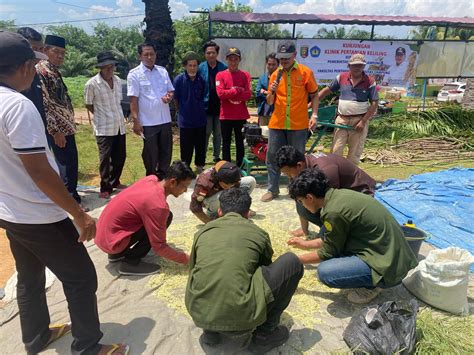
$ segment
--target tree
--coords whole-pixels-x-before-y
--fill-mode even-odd
[[[175,35],[176,35],[171,18],[171,13],[168,0],[142,0],[145,4],[145,19],[146,27],[144,34],[146,41],[154,44],[157,51],[157,55],[156,64],[166,67],[171,76],[172,75],[174,66],[174,60],[173,55],[174,51]]]
[[[67,45],[75,48],[82,53],[87,53],[87,57],[95,56],[100,49],[100,47],[98,43],[95,39],[93,35],[89,35],[84,29],[68,24],[63,25],[53,26],[48,26],[47,29],[50,34],[56,35],[65,38]]]
[[[89,76],[95,62],[95,57],[89,57],[86,52],[82,52],[78,49],[72,46],[68,46],[66,52],[64,63],[60,69],[61,72],[64,77],[72,77],[76,76],[81,75]]]

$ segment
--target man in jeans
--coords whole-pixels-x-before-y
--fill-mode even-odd
[[[36,354],[67,333],[72,332],[73,340],[71,347],[72,354],[128,354],[128,346],[122,344],[102,345],[98,343],[102,336],[97,309],[97,278],[94,266],[83,243],[95,237],[95,222],[68,193],[58,174],[58,169],[48,145],[41,117],[32,102],[19,93],[30,88],[35,72],[35,65],[39,59],[47,59],[45,55],[33,51],[27,40],[19,34],[8,32],[0,32],[0,131],[0,164],[2,175],[0,182],[0,227],[6,230],[18,274],[17,293],[22,339],[28,354]],[[72,323],[51,326],[45,290],[45,267],[49,268],[62,283]],[[67,213],[71,215],[80,232],[78,233]]]
[[[307,169],[302,171],[289,187],[290,196],[312,213],[321,208],[320,217],[325,229],[322,239],[307,240],[297,237],[290,238],[288,244],[301,249],[315,249],[315,251],[298,256],[303,265],[319,263],[318,270],[319,281],[332,288],[352,289],[346,296],[351,303],[362,304],[370,302],[380,293],[382,288],[388,288],[399,284],[409,271],[417,265],[417,260],[406,240],[399,224],[385,207],[371,196],[351,190],[330,188],[327,177],[319,169]]]
[[[221,129],[219,116],[220,114],[220,101],[217,95],[216,86],[216,77],[217,73],[227,69],[227,65],[217,60],[220,48],[214,41],[210,41],[204,44],[204,53],[206,61],[199,65],[199,73],[204,80],[206,85],[205,88],[204,101],[207,117],[206,146],[206,153],[208,147],[210,135],[213,134],[213,159],[215,163],[220,160],[221,144]]]
[[[114,189],[122,189],[126,187],[119,182],[126,158],[125,121],[120,102],[122,99],[122,86],[119,78],[114,75],[115,66],[118,62],[110,51],[104,51],[97,55],[97,66],[101,71],[86,83],[84,93],[86,108],[93,113],[93,126],[99,151],[99,169],[101,178],[99,198],[109,198]]]
[[[269,123],[269,133],[267,157],[268,181],[267,192],[260,198],[264,202],[268,202],[279,196],[279,185],[280,171],[275,160],[278,149],[285,145],[291,145],[304,154],[309,129],[315,129],[317,122],[317,115],[319,103],[317,93],[318,87],[313,73],[311,69],[301,64],[296,62],[296,44],[292,41],[282,41],[278,46],[276,57],[280,60],[281,69],[274,71],[270,78],[270,88],[267,98],[267,103],[275,107]],[[308,123],[308,97],[310,97],[313,114]]]
[[[141,62],[138,66],[130,71],[127,78],[128,96],[130,96],[130,107],[134,133],[142,137],[144,142],[142,156],[147,175],[156,174],[160,179],[164,178],[171,162],[172,152],[172,139],[171,118],[169,104],[173,98],[174,87],[165,68],[155,65],[156,57],[156,50],[152,44],[142,43],[137,48]]]
[[[185,304],[196,325],[204,330],[200,341],[211,346],[220,343],[222,335],[241,335],[245,346],[251,338],[250,351],[262,354],[286,342],[289,337],[289,330],[280,323],[281,314],[287,308],[303,274],[303,267],[295,253],[286,253],[272,262],[273,251],[269,235],[263,230],[248,220],[251,198],[247,192],[233,188],[223,192],[220,196],[219,218],[207,224],[195,234],[189,263],[190,271],[185,298]]]

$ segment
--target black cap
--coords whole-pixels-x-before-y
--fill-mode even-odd
[[[6,31],[0,31],[0,66],[6,67],[15,65],[22,64],[28,60],[33,59],[49,59],[45,54],[39,52],[33,51],[29,42],[20,34]]]
[[[226,58],[231,55],[238,55],[236,56],[241,57],[241,51],[236,47],[231,47],[227,50],[226,54]]]
[[[65,48],[66,44],[66,42],[64,38],[59,36],[53,35],[47,35],[45,38],[45,45],[49,45],[58,47],[63,48]]]
[[[102,51],[104,52],[100,52],[97,56],[97,62],[96,67],[102,67],[111,64],[116,64],[120,62],[116,60],[112,52],[108,51]]]
[[[395,52],[395,55],[405,55],[406,53],[406,52],[405,48],[401,47],[398,47]]]
[[[215,165],[216,175],[217,179],[222,182],[229,184],[236,183],[240,181],[241,177],[240,169],[234,164],[230,162],[224,161],[220,161]]]
[[[279,43],[277,49],[276,58],[280,59],[283,58],[290,58],[296,51],[296,47],[295,42],[288,40]]]

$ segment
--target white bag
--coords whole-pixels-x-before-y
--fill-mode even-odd
[[[417,267],[410,271],[403,281],[403,283],[408,290],[417,297],[426,303],[437,308],[456,314],[468,314],[469,310],[467,295],[470,265],[474,262],[474,257],[466,250],[456,247],[451,247],[444,249],[430,251],[426,259],[422,260]]]

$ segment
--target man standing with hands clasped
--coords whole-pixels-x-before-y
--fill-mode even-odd
[[[273,73],[270,78],[270,91],[267,96],[267,103],[275,106],[268,125],[269,133],[267,158],[268,178],[268,191],[260,198],[264,202],[268,202],[279,196],[279,186],[280,170],[276,163],[276,153],[283,145],[291,145],[304,155],[308,128],[312,130],[316,127],[319,102],[317,94],[318,87],[312,70],[296,61],[296,47],[294,41],[282,41],[278,46],[276,58],[280,60],[280,68]],[[308,96],[310,97],[313,114],[308,124]]]

